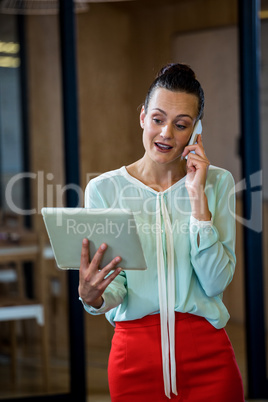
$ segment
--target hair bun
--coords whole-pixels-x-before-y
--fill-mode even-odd
[[[176,74],[182,73],[186,74],[190,77],[188,78],[196,79],[196,76],[193,70],[188,65],[181,63],[169,63],[160,70],[157,76],[157,78],[164,75],[178,73]]]
[[[148,109],[149,103],[156,89],[161,88],[171,91],[185,92],[186,93],[195,95],[198,99],[198,110],[197,119],[203,118],[204,102],[204,92],[199,82],[196,78],[195,73],[189,65],[182,63],[170,63],[163,67],[159,72],[157,76],[152,83],[147,93],[144,105],[145,113],[147,113]]]

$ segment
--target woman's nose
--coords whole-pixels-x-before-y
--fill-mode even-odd
[[[169,124],[165,125],[162,129],[162,130],[160,134],[161,137],[164,138],[168,139],[173,137],[173,133],[172,128]]]

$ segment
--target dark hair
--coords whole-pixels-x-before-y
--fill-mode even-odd
[[[204,92],[198,80],[197,80],[194,72],[188,65],[179,63],[171,63],[173,64],[168,64],[161,69],[153,82],[150,87],[146,96],[145,103],[144,102],[145,113],[147,113],[149,103],[153,95],[154,91],[158,88],[163,88],[168,90],[173,91],[183,92],[191,94],[196,95],[198,99],[198,119],[203,118],[204,104]]]

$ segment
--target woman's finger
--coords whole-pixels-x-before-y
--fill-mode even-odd
[[[85,238],[82,242],[81,257],[80,269],[86,269],[88,267],[90,259],[89,250],[89,240]]]
[[[104,286],[105,290],[106,288],[120,273],[123,269],[121,267],[117,267],[119,268],[116,268],[114,272],[113,272],[102,281],[102,285]]]
[[[192,145],[187,145],[184,150],[181,156],[185,158],[188,154],[188,157],[192,152],[196,152],[194,153],[201,156],[205,156],[205,152],[202,140],[202,137],[200,133],[197,138],[197,143]]]
[[[116,269],[116,265],[122,260],[121,257],[117,256],[108,264],[103,268],[100,271],[100,278],[103,280],[110,272],[111,271]]]
[[[104,254],[107,248],[107,244],[104,243],[103,242],[97,250],[94,256],[91,261],[91,265],[95,270],[99,270],[99,267]]]
[[[201,156],[199,155],[195,153],[196,154],[190,153],[188,156],[187,160],[187,164],[194,163],[204,163],[209,165],[210,163],[207,157],[205,156],[207,155]]]

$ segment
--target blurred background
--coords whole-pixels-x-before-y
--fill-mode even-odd
[[[203,138],[207,154],[212,164],[231,170],[237,185],[237,266],[234,280],[225,292],[224,299],[231,316],[226,329],[233,344],[244,383],[245,393],[248,398],[268,398],[266,345],[268,321],[267,276],[267,194],[268,105],[268,2],[245,1],[257,6],[260,48],[256,48],[256,58],[260,63],[257,99],[260,119],[256,121],[256,130],[249,134],[258,141],[260,166],[253,181],[257,192],[261,193],[263,214],[262,223],[251,223],[243,217],[243,149],[244,134],[241,129],[241,73],[239,17],[242,2],[231,0],[185,0],[73,1],[73,26],[64,25],[64,7],[70,1],[44,0],[0,0],[0,214],[0,399],[48,396],[52,400],[73,400],[109,401],[107,374],[107,364],[113,329],[103,317],[94,317],[83,313],[82,306],[77,304],[77,323],[70,314],[70,302],[77,303],[74,287],[70,292],[70,280],[76,281],[78,273],[68,278],[68,274],[56,268],[40,211],[43,206],[63,206],[68,204],[67,187],[74,171],[76,183],[83,190],[90,179],[103,172],[129,164],[143,155],[139,117],[139,111],[149,86],[159,69],[168,62],[184,62],[193,68],[205,91],[206,102],[203,129]],[[257,271],[255,293],[259,294],[262,304],[255,306],[260,326],[253,328],[246,315],[252,307],[245,270],[245,226],[257,233],[263,250],[260,264],[256,258]],[[79,365],[82,381],[80,397],[74,400],[74,389],[77,385],[72,364],[76,346],[86,359]],[[257,345],[261,361],[251,359],[257,339],[263,340]],[[68,147],[67,139],[74,140],[74,155]],[[262,383],[256,385],[253,371]],[[81,334],[81,345],[77,345],[77,335]],[[261,338],[254,338],[254,333],[259,333]],[[68,88],[68,83],[73,82],[73,88]],[[73,110],[75,118],[70,120]]]

